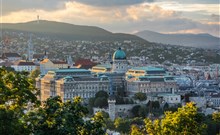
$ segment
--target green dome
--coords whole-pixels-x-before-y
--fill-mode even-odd
[[[126,55],[124,51],[123,50],[122,51],[120,47],[119,49],[115,51],[113,55],[113,59],[126,59]]]

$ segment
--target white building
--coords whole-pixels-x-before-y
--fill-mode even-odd
[[[192,102],[196,103],[196,106],[199,107],[197,108],[206,107],[207,101],[208,100],[204,97],[189,97],[189,100]]]
[[[215,94],[210,96],[212,97],[209,99],[213,104],[214,107],[220,107],[220,94]]]
[[[7,59],[8,61],[13,62],[18,61],[22,59],[20,55],[17,53],[3,53],[2,56],[3,59]]]
[[[16,70],[14,71],[19,71],[19,72],[23,71],[27,71],[30,72],[36,69],[37,67],[33,62],[19,61],[17,62],[10,66]]]
[[[161,96],[163,102],[165,102],[169,104],[177,104],[181,103],[181,96],[176,94],[162,93],[157,95],[160,99]]]

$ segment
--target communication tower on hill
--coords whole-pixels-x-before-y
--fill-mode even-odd
[[[37,16],[37,21],[38,25],[40,21],[40,18],[38,14]]]

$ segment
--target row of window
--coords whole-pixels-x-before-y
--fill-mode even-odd
[[[95,96],[95,92],[93,93],[76,93],[64,94],[64,98],[72,98],[76,96],[80,96],[82,98],[90,98]]]
[[[140,89],[140,92],[146,93],[149,92],[172,92],[173,88],[167,89],[169,88],[163,89],[165,88],[151,88],[149,89]]]

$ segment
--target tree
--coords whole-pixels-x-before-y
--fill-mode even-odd
[[[106,97],[99,97],[95,99],[94,106],[95,107],[103,108],[108,106],[108,102]]]
[[[140,117],[145,118],[147,114],[147,108],[145,106],[141,106],[138,111],[139,118]]]
[[[218,132],[218,135],[220,135],[220,112],[216,112],[212,114],[212,118],[214,122],[211,123],[215,125],[215,127],[216,135]]]
[[[28,132],[28,128],[26,128],[21,118],[25,116],[25,112],[29,110],[33,106],[38,105],[37,96],[36,98],[37,92],[36,88],[32,85],[31,79],[27,78],[27,76],[21,73],[11,72],[4,69],[0,68],[0,134],[15,134],[13,135],[22,134],[29,134]]]
[[[144,135],[141,130],[136,126],[138,125],[132,125],[131,127],[131,131],[130,135]]]
[[[176,135],[183,134],[201,134],[203,133],[205,128],[206,128],[206,125],[201,122],[203,121],[198,121],[198,116],[197,109],[194,103],[189,103],[187,104],[181,108],[179,108],[177,112],[165,112],[165,114],[164,118],[160,120],[156,120],[153,122],[149,119],[145,119],[145,123],[146,125],[145,130],[146,130],[148,134],[152,135],[157,134],[172,134]]]
[[[142,107],[139,105],[134,106],[131,110],[131,114],[132,112],[133,117],[139,117],[139,109]]]
[[[159,101],[152,101],[152,108],[155,108],[159,109],[160,108],[160,104]]]
[[[117,131],[123,133],[129,133],[130,125],[130,121],[128,119],[116,118],[114,124]]]
[[[102,97],[108,98],[109,96],[107,92],[105,91],[100,91],[95,94],[95,98]]]
[[[139,92],[134,95],[134,99],[142,101],[145,101],[147,98],[146,93]]]
[[[219,122],[220,124],[220,112],[216,112],[212,114],[212,118],[215,122]]]
[[[40,74],[40,70],[38,69],[34,69],[36,70],[31,71],[30,75],[30,79],[31,77],[33,81],[35,84],[35,80]]]
[[[147,108],[144,106],[137,105],[135,106],[131,109],[131,114],[132,112],[133,117],[140,117],[145,118],[147,113]]]
[[[104,119],[101,113],[97,113],[94,117],[89,120],[85,120],[83,119],[89,111],[82,105],[80,97],[75,97],[73,101],[74,102],[68,101],[64,103],[63,103],[60,97],[55,97],[47,99],[47,100],[42,107],[40,107],[33,111],[28,113],[28,115],[23,119],[25,120],[27,124],[26,125],[32,134],[44,135],[53,134],[69,134],[74,135],[81,134],[85,135],[94,134],[104,134]]]

